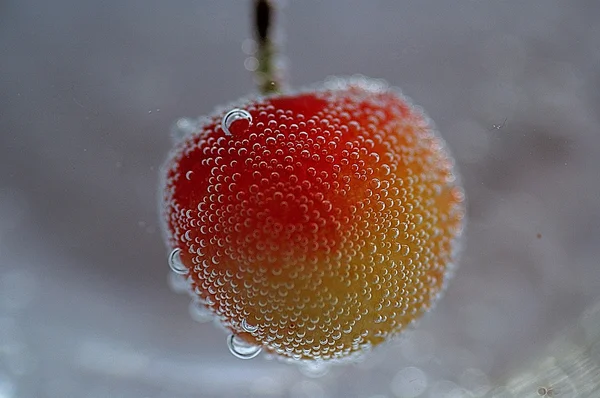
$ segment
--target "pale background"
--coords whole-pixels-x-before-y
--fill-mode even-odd
[[[467,1],[287,1],[283,10],[283,40],[292,86],[321,81],[325,76],[358,73],[385,79],[399,87],[430,114],[454,152],[465,183],[469,204],[469,224],[462,264],[443,301],[412,334],[375,352],[362,365],[337,368],[321,379],[306,378],[295,367],[259,358],[249,361],[236,360],[227,350],[224,333],[211,324],[196,324],[187,313],[187,298],[171,291],[167,282],[167,260],[157,221],[157,172],[171,145],[168,131],[173,121],[182,116],[198,116],[254,90],[251,73],[245,69],[241,43],[250,33],[249,1],[0,0],[0,398],[199,397],[363,397],[367,398],[479,396],[526,364],[600,298],[600,22],[600,2],[593,0]],[[592,358],[600,362],[600,348]]]

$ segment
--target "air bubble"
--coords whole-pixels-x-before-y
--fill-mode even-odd
[[[200,301],[196,300],[192,300],[188,307],[191,318],[197,322],[202,323],[210,322],[213,318],[213,313],[207,308],[205,304]]]
[[[241,133],[247,131],[249,127],[253,120],[251,114],[247,111],[243,109],[237,109],[237,108],[230,111],[223,117],[222,121],[221,126],[226,135],[232,135],[232,129],[236,129],[233,132],[237,133]],[[237,127],[233,126],[238,124],[243,127],[239,131]]]
[[[187,180],[191,180],[191,177],[193,173],[193,171],[187,171],[185,177]]]
[[[182,262],[180,257],[181,249],[177,248],[170,253],[168,260],[169,265],[172,271],[178,274],[182,275],[187,274],[188,271],[186,267]]]
[[[542,397],[550,397],[554,396],[554,391],[552,388],[552,387],[547,388],[545,387],[539,387],[537,391],[537,394]]]
[[[410,253],[410,247],[407,245],[402,245],[400,251],[402,256],[408,256]]]
[[[246,319],[242,319],[241,324],[242,329],[247,332],[252,333],[257,331],[258,330],[258,326],[252,325],[249,324]]]
[[[228,336],[227,341],[227,345],[230,352],[236,357],[242,359],[250,359],[254,358],[261,352],[262,348],[259,346],[253,345],[232,334]]]

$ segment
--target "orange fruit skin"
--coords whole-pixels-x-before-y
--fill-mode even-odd
[[[228,329],[248,342],[262,346],[268,351],[291,359],[316,360],[344,359],[382,342],[404,329],[429,309],[441,293],[455,264],[464,222],[464,194],[456,176],[453,159],[427,117],[399,93],[376,81],[357,79],[347,81],[339,80],[304,92],[244,100],[236,105],[252,115],[251,123],[240,121],[231,127],[229,136],[220,126],[226,111],[218,111],[196,131],[177,144],[163,168],[162,209],[167,245],[172,249],[179,248],[192,288]],[[254,328],[242,328],[242,322]]]

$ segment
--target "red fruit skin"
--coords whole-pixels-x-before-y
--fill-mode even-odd
[[[339,80],[300,93],[243,100],[226,110],[218,111],[195,132],[178,143],[163,168],[161,207],[166,241],[170,249],[180,248],[192,288],[230,330],[246,340],[285,357],[297,359],[342,359],[386,340],[421,316],[441,293],[456,260],[464,219],[464,193],[458,184],[452,158],[428,119],[404,97],[377,81],[363,79]],[[252,117],[252,123],[237,122],[230,127],[231,136],[220,127],[226,112],[234,107],[245,109]],[[258,328],[250,333],[242,328],[242,320]]]

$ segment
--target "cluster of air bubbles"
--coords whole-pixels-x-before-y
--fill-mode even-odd
[[[444,151],[444,144],[421,116],[394,93],[390,94],[381,82],[374,81],[343,93],[317,92],[297,100],[278,97],[240,103],[211,117],[209,122],[179,145],[167,163],[164,189],[165,223],[169,230],[168,244],[176,248],[169,257],[170,268],[188,281],[192,293],[210,303],[198,303],[202,317],[209,312],[234,336],[228,340],[231,352],[246,359],[263,346],[269,353],[296,361],[337,361],[368,349],[404,329],[429,309],[442,291],[455,255],[456,239],[460,234],[463,215],[461,188],[456,185],[451,160]],[[329,86],[346,89],[344,81],[330,81]],[[307,372],[320,373],[317,365],[309,365]]]
[[[254,345],[249,343],[234,334],[230,334],[227,339],[227,345],[230,352],[236,357],[242,359],[250,359],[254,358],[259,355],[262,349],[260,346]]]
[[[239,109],[235,108],[228,112],[222,119],[221,123],[221,127],[225,134],[231,136],[233,131],[231,131],[238,122],[245,122],[243,127],[245,131],[252,123],[252,118],[251,114],[247,111],[243,109]]]

